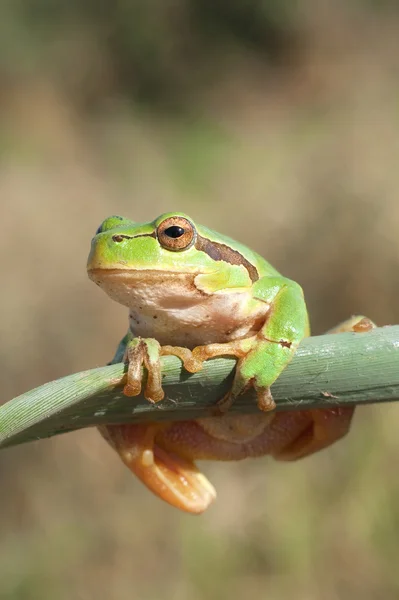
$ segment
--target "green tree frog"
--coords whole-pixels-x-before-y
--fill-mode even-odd
[[[118,453],[124,462],[153,492],[172,505],[191,513],[199,513],[206,509],[216,496],[214,488],[194,464],[194,459],[234,460],[267,454],[283,460],[292,460],[315,452],[343,436],[349,428],[353,410],[345,408],[277,413],[269,388],[291,359],[302,339],[309,334],[308,316],[302,289],[297,283],[284,277],[263,258],[242,244],[196,223],[184,213],[166,213],[149,223],[136,223],[119,215],[104,219],[93,239],[87,265],[89,277],[112,298],[129,309],[129,330],[120,346],[128,366],[124,395],[133,397],[141,393],[143,366],[148,370],[143,393],[149,402],[156,403],[163,399],[160,356],[174,355],[181,359],[186,370],[193,373],[201,370],[204,361],[217,356],[233,356],[238,359],[231,389],[219,403],[220,416],[178,422],[110,425],[99,428],[102,434]],[[237,396],[251,386],[256,390],[259,413],[250,415],[234,415],[227,412]],[[370,321],[359,316],[340,326],[339,330],[368,330]],[[113,361],[120,360],[120,349]]]

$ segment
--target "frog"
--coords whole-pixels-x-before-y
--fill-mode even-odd
[[[171,505],[191,514],[201,514],[217,498],[214,487],[196,465],[198,459],[227,461],[269,455],[278,460],[293,460],[307,456],[330,445],[345,435],[349,429],[354,409],[346,407],[278,412],[270,388],[292,359],[301,341],[310,334],[309,319],[303,291],[298,283],[284,276],[260,255],[243,244],[197,223],[183,212],[164,213],[151,222],[138,223],[121,216],[110,216],[101,223],[93,237],[87,264],[88,277],[112,299],[128,309],[129,327],[111,363],[122,360],[128,364],[123,392],[128,399],[143,393],[148,402],[157,405],[166,397],[162,382],[161,356],[176,356],[182,361],[183,367],[189,373],[199,372],[206,361],[218,356],[237,358],[231,389],[218,401],[215,415],[184,421],[158,421],[102,425],[98,429],[127,466],[152,492]],[[251,388],[255,390],[258,411],[240,416],[229,411],[237,397]],[[375,324],[359,314],[330,331],[368,331]]]

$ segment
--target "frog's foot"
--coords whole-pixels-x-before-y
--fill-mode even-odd
[[[160,401],[164,398],[164,392],[162,388],[162,383],[160,359],[161,346],[154,338],[141,338],[137,337],[132,339],[127,343],[124,356],[124,361],[128,363],[127,378],[123,391],[126,396],[136,396],[141,393],[142,385],[142,367],[145,366],[147,370],[147,379],[145,384],[144,395],[147,400],[154,403]]]
[[[145,398],[151,402],[155,403],[161,401],[165,396],[162,386],[162,379],[160,357],[163,356],[173,355],[179,357],[188,371],[193,373],[202,369],[205,358],[202,360],[193,355],[192,351],[184,347],[166,346],[161,347],[158,341],[152,338],[146,338],[134,337],[136,338],[124,339],[121,343],[125,348],[123,360],[128,363],[127,380],[123,390],[124,394],[128,396],[136,396],[141,393],[142,385],[142,367],[144,366],[147,371],[147,376],[144,391]],[[116,362],[114,357],[112,362]]]
[[[237,397],[248,390],[251,386],[255,389],[257,396],[257,404],[259,409],[264,412],[272,411],[277,407],[271,393],[270,386],[258,385],[256,376],[245,378],[241,371],[243,360],[241,359],[237,363],[235,376],[233,382],[231,390],[222,398],[218,401],[217,406],[221,414],[226,413],[234,403]]]
[[[194,353],[196,349],[192,351],[190,349],[183,347],[167,345],[161,347],[161,356],[175,356],[179,358],[183,363],[184,368],[189,372],[194,373],[199,372],[203,367],[203,363],[208,357],[203,357],[200,355],[195,355]],[[206,346],[202,347],[206,349]]]
[[[357,315],[351,317],[333,328],[327,331],[327,333],[332,334],[346,332],[365,333],[375,328],[376,328],[376,324],[367,317],[361,315]]]
[[[163,440],[161,435],[169,428],[173,427],[179,438],[182,431],[184,436],[184,422],[182,423],[159,423],[110,425],[99,427],[100,432],[116,451],[127,466],[153,493],[168,503],[184,511],[194,514],[202,513],[213,501],[216,497],[216,491],[203,474],[199,472],[190,456],[179,450],[170,450]]]

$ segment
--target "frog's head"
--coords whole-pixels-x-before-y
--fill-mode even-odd
[[[105,219],[99,227],[93,239],[87,267],[90,278],[114,299],[127,306],[131,306],[133,294],[137,299],[138,291],[142,290],[143,296],[158,289],[163,296],[170,293],[193,297],[212,294],[225,289],[248,287],[257,276],[256,270],[235,247],[235,242],[201,226],[195,225],[192,219],[182,213],[165,213],[149,224],[136,223],[123,217],[113,216]]]

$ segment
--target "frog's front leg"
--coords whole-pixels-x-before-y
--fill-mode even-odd
[[[308,317],[302,290],[298,284],[288,279],[277,276],[275,277],[263,277],[253,285],[253,301],[268,303],[269,309],[265,322],[257,334],[250,337],[229,342],[196,347],[192,352],[174,352],[173,347],[165,347],[168,353],[175,353],[183,360],[185,368],[191,372],[199,371],[203,361],[216,356],[231,355],[238,358],[235,375],[231,389],[218,405],[222,413],[227,411],[237,396],[253,385],[257,393],[258,405],[261,410],[268,411],[276,407],[270,392],[270,387],[281,373],[293,356],[300,342],[309,332]]]

